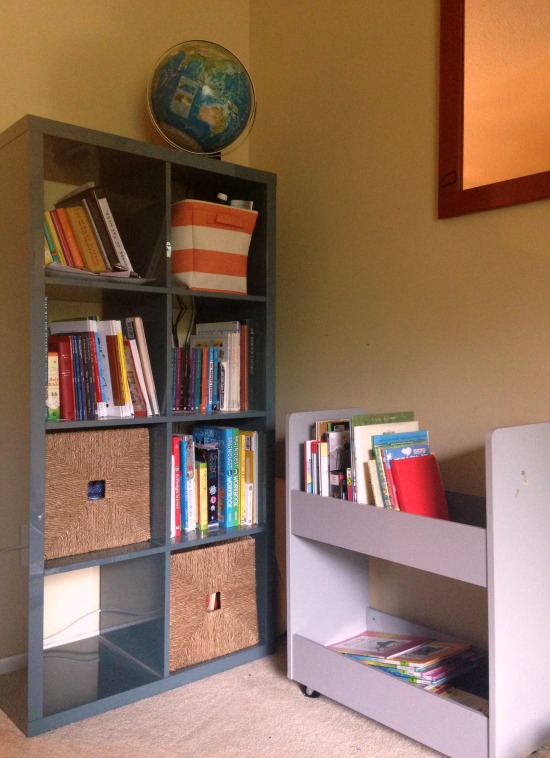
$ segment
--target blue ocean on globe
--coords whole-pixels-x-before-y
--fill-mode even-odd
[[[168,50],[157,65],[150,83],[148,95],[149,110],[155,126],[167,141],[174,146],[196,153],[212,154],[226,151],[248,132],[252,125],[255,113],[255,97],[251,80],[243,64],[229,51],[215,43],[203,41],[191,41],[182,43]]]

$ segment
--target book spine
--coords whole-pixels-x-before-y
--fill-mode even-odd
[[[249,340],[249,323],[243,323],[240,328],[240,338],[241,342],[240,347],[240,400],[241,410],[245,411],[249,410],[248,387],[249,377],[248,372],[249,350],[248,342]]]
[[[200,532],[208,531],[208,503],[207,480],[207,465],[205,461],[195,460],[196,497],[197,507],[197,526]]]
[[[109,333],[106,337],[111,380],[114,404],[121,407],[125,405],[124,393],[122,383],[122,378],[118,353],[117,336]]]
[[[173,483],[174,492],[173,493],[173,514],[172,516],[174,536],[177,538],[181,536],[181,478],[180,459],[181,461],[180,447],[181,441],[179,435],[172,435],[172,457],[174,470]]]
[[[82,198],[80,202],[85,211],[93,236],[99,250],[102,256],[105,269],[108,270],[113,267],[102,239],[100,235],[89,204],[86,198]]]
[[[232,429],[233,451],[233,507],[232,526],[239,526],[241,521],[240,503],[239,499],[240,477],[240,438],[238,428]]]
[[[209,352],[207,347],[203,347],[201,350],[201,371],[200,394],[200,413],[206,413],[208,403],[207,399],[208,395],[208,389],[209,369],[208,356]]]
[[[99,248],[85,211],[82,206],[69,206],[65,210],[69,218],[77,243],[87,267],[89,270],[97,273],[108,270],[109,267],[105,264],[103,257]]]
[[[107,265],[112,269],[120,268],[120,264],[110,236],[107,229],[96,199],[92,192],[89,198],[83,196],[81,201],[87,213],[95,233],[99,245],[103,253]]]
[[[186,524],[185,531],[190,532],[196,529],[197,525],[196,490],[195,471],[195,464],[194,443],[191,435],[185,435],[186,457],[186,500],[187,504],[186,513]]]
[[[133,331],[135,335],[140,357],[147,391],[153,415],[159,415],[159,407],[155,384],[147,343],[143,322],[141,317],[137,316],[126,320],[127,325],[131,322]]]
[[[148,414],[144,398],[142,394],[135,367],[130,341],[123,338],[124,360],[128,382],[128,387],[133,409],[134,416],[139,417],[146,417]]]
[[[207,450],[205,457],[207,465],[208,491],[208,524],[209,528],[215,528],[218,524],[218,503],[219,481],[219,453],[218,449]]]
[[[61,417],[60,412],[60,390],[59,367],[59,357],[58,352],[48,351],[47,359],[48,363],[47,376],[46,401],[46,420],[51,421],[59,421]]]
[[[95,387],[95,380],[91,353],[90,344],[90,333],[79,334],[79,342],[82,353],[82,362],[85,393],[86,407],[86,419],[91,420],[97,418],[96,392]]]
[[[57,218],[62,228],[67,247],[66,248],[72,257],[76,268],[87,269],[86,265],[82,256],[69,218],[64,208],[56,208],[52,213],[52,217]]]
[[[66,265],[67,265],[67,260],[65,256],[50,213],[49,211],[44,211],[44,221],[45,235],[49,250],[53,261]]]
[[[113,246],[120,264],[124,268],[128,270],[133,271],[132,265],[120,235],[108,201],[105,195],[96,187],[93,191],[104,220],[107,230],[112,240]]]
[[[219,348],[215,347],[211,347],[212,355],[212,410],[215,411],[219,410]]]
[[[76,420],[76,411],[74,389],[74,383],[72,359],[70,336],[58,337],[50,337],[48,339],[48,348],[53,351],[57,350],[59,358],[60,405],[60,414],[61,420]]]
[[[116,341],[121,374],[122,388],[122,396],[124,400],[124,404],[131,406],[131,400],[129,388],[129,383],[126,363],[124,351],[124,344],[121,323],[117,322],[118,325],[116,331]]]

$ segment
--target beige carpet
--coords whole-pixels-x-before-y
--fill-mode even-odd
[[[338,758],[362,756],[366,758],[428,758],[442,755],[406,738],[324,697],[308,698],[302,694],[297,684],[286,679],[286,650],[283,643],[276,654],[186,686],[27,740],[2,712],[0,712],[0,758],[309,758]]]

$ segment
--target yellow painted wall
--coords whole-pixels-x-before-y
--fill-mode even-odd
[[[0,131],[28,113],[160,144],[166,144],[151,125],[146,106],[146,92],[148,81],[160,56],[173,45],[189,39],[207,39],[226,46],[247,64],[249,49],[248,0],[155,1],[105,0],[51,0],[43,3],[36,0],[24,0],[14,3],[9,0],[0,0],[0,47],[2,51],[2,70],[0,74]],[[232,152],[232,161],[239,163],[247,163],[248,145]]]

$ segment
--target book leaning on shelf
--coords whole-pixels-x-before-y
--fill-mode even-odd
[[[134,334],[124,330],[123,321],[115,319],[104,320],[88,317],[80,319],[53,321],[48,324],[48,349],[58,355],[60,400],[60,420],[86,420],[158,415],[158,405],[148,352],[144,352]],[[143,327],[140,317],[133,317],[132,323],[138,322]],[[143,331],[142,340],[146,349],[146,341]]]
[[[65,267],[83,272],[120,277],[137,277],[133,268],[104,191],[93,182],[89,182],[76,188],[57,200],[54,208],[45,211],[45,263],[57,271]]]

